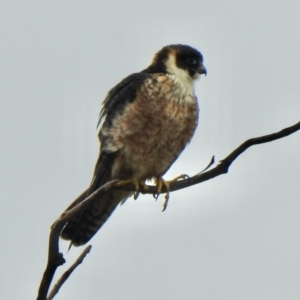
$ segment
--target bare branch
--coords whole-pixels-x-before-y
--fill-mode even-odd
[[[133,184],[118,186],[119,180],[113,180],[103,185],[93,193],[86,198],[87,191],[83,192],[52,225],[49,240],[49,245],[48,262],[40,286],[37,300],[45,300],[52,280],[55,272],[58,266],[62,265],[65,261],[62,254],[60,253],[58,244],[60,232],[67,222],[90,205],[93,201],[101,199],[108,191],[115,189],[119,189],[131,191],[135,191],[135,188]],[[170,183],[170,192],[182,189],[206,181],[223,174],[227,173],[232,162],[241,154],[251,146],[270,142],[287,136],[299,130],[300,130],[300,121],[294,125],[275,133],[247,140],[228,155],[227,157],[220,161],[218,165],[212,169],[202,173],[203,171],[192,177],[182,180]],[[154,194],[156,193],[156,186],[148,186],[147,190],[142,188],[141,193]],[[165,187],[162,188],[162,193],[166,192]]]
[[[48,258],[47,265],[42,278],[39,288],[38,293],[37,300],[45,300],[47,296],[52,280],[57,268],[65,263],[63,256],[59,251],[59,247],[58,243],[59,237],[60,232],[64,225],[63,223],[60,228],[55,229],[51,229],[49,239],[48,254]],[[87,190],[86,190],[75,200],[72,202],[78,204],[86,198]]]
[[[104,185],[88,197],[86,199],[87,190],[82,193],[68,208],[54,223],[51,228],[49,239],[48,256],[48,260],[46,268],[44,272],[42,280],[39,288],[37,300],[43,300],[47,299],[47,295],[52,281],[57,268],[65,263],[62,253],[59,253],[59,239],[60,233],[67,221],[71,219],[86,208],[90,204],[97,199],[101,197],[115,186],[118,180],[114,180]]]
[[[68,279],[71,274],[76,268],[78,265],[82,263],[85,257],[90,251],[92,247],[90,244],[89,246],[87,246],[78,258],[71,266],[67,271],[63,273],[63,274],[54,286],[50,292],[47,298],[47,300],[52,300],[66,280]]]

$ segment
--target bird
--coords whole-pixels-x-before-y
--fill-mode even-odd
[[[61,238],[70,241],[71,245],[80,246],[88,242],[109,218],[116,208],[128,198],[133,195],[137,197],[139,189],[143,187],[147,188],[145,181],[155,179],[158,196],[164,186],[167,191],[167,198],[170,183],[162,177],[168,170],[191,140],[198,124],[199,112],[198,101],[194,91],[195,81],[202,75],[206,75],[207,71],[203,63],[203,55],[196,49],[188,45],[178,44],[172,44],[164,47],[155,54],[151,64],[145,70],[129,75],[109,91],[102,104],[98,125],[100,129],[98,135],[100,143],[100,151],[90,186],[85,192],[65,210],[69,210],[106,183],[112,180],[118,179],[120,185],[133,183],[137,192],[118,189],[109,191],[99,199],[95,199],[90,205],[67,223],[60,234]],[[183,177],[180,176],[174,180],[178,180]]]

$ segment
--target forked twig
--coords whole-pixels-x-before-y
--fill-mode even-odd
[[[73,263],[67,271],[65,271],[49,293],[47,300],[52,300],[66,280],[68,279],[71,274],[78,266],[78,265],[82,263],[85,257],[90,251],[92,247],[93,246],[89,245],[84,250],[74,263]]]

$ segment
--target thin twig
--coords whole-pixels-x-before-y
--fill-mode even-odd
[[[212,156],[212,157],[208,165],[201,171],[197,174],[197,175],[202,173],[210,168],[215,162],[215,156]]]
[[[66,280],[68,279],[72,272],[76,269],[78,265],[82,263],[85,257],[90,251],[92,247],[90,244],[89,246],[87,246],[78,258],[71,266],[66,272],[64,272],[60,278],[55,285],[54,285],[47,298],[47,300],[52,300]]]

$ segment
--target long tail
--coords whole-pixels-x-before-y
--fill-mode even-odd
[[[104,224],[119,204],[127,199],[132,193],[132,192],[118,190],[114,190],[109,192],[101,198],[97,199],[87,208],[67,223],[61,233],[61,237],[66,240],[71,240],[71,245],[78,246],[82,245],[89,241]],[[77,198],[66,210],[70,209],[82,201],[100,187],[104,184],[112,180],[111,171],[116,153],[110,154],[101,153],[98,160],[95,168],[94,177],[90,187]]]
[[[70,240],[72,245],[77,246],[83,245],[89,241],[103,225],[107,220],[116,208],[121,201],[128,197],[128,192],[120,191],[110,191],[105,196],[100,199],[96,200],[93,204],[80,214],[76,216],[73,220],[69,221],[61,233],[61,237],[66,240]]]

